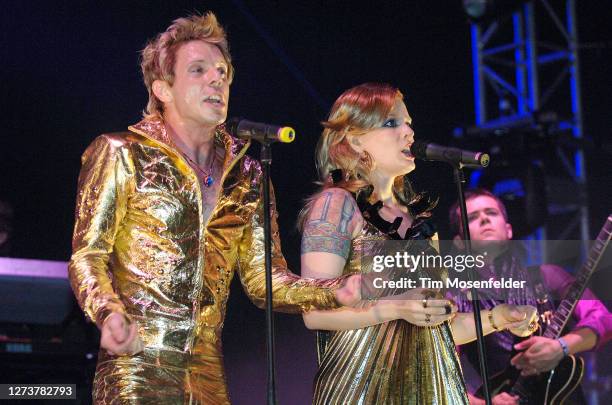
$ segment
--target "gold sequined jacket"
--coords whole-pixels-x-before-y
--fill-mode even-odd
[[[202,402],[224,403],[226,396],[224,384],[220,339],[230,284],[236,269],[247,295],[260,307],[265,305],[264,249],[260,164],[244,154],[250,144],[230,136],[221,125],[216,131],[215,142],[225,149],[221,187],[217,202],[207,222],[203,221],[202,193],[207,192],[169,137],[161,120],[145,119],[124,133],[100,135],[83,154],[78,186],[76,217],[69,273],[71,284],[80,306],[99,327],[111,312],[120,312],[138,324],[140,336],[145,346],[144,352],[131,359],[126,356],[113,357],[101,350],[97,373],[102,373],[107,362],[112,369],[105,374],[116,375],[122,366],[128,379],[129,367],[121,364],[125,362],[165,365],[214,375],[205,378],[214,385],[209,390],[221,390],[217,400],[199,398]],[[333,293],[339,282],[302,279],[288,271],[280,249],[275,211],[272,205],[273,251],[273,302],[275,309],[287,312],[299,312],[314,309],[330,309],[338,306]],[[193,380],[186,389],[196,389]]]

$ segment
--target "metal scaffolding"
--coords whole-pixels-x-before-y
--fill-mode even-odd
[[[555,111],[561,118],[556,124],[555,131],[570,131],[573,137],[579,141],[583,136],[576,16],[574,0],[551,2],[547,0],[534,0],[524,4],[509,16],[503,16],[487,23],[471,23],[471,32],[476,123],[477,127],[484,129],[513,128],[537,121],[537,115],[543,111]],[[555,152],[565,171],[564,178],[549,179],[549,198],[548,210],[550,215],[574,213],[575,217],[559,235],[549,235],[545,228],[536,232],[535,239],[543,239],[562,236],[567,237],[579,226],[579,239],[583,241],[583,257],[587,251],[587,242],[590,238],[584,154],[582,149],[577,149],[571,156],[558,144]],[[555,191],[559,188],[576,190],[568,200],[568,195],[560,196]],[[536,26],[543,24],[553,27],[536,33]],[[569,90],[569,97],[553,97],[564,91]],[[542,246],[541,259],[546,260],[546,252]]]
[[[575,0],[533,0],[522,4],[511,15],[501,16],[486,22],[472,22],[471,27],[471,36],[476,123],[476,127],[485,130],[494,130],[498,128],[517,128],[537,121],[537,115],[543,111],[555,111],[560,118],[555,125],[555,131],[568,131],[579,146],[569,153],[557,144],[555,153],[559,163],[563,168],[554,178],[546,177],[549,216],[568,215],[572,218],[563,230],[552,232],[544,226],[532,235],[530,250],[540,256],[535,259],[544,263],[548,257],[543,239],[580,239],[582,243],[581,254],[584,259],[588,251],[588,242],[591,237],[587,201],[585,160],[582,145],[583,132]],[[594,355],[589,357],[586,376],[587,385],[597,379]],[[597,391],[590,391],[588,400],[592,404],[599,404]]]

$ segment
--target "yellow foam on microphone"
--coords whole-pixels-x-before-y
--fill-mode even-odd
[[[294,141],[295,137],[295,131],[293,128],[289,127],[283,127],[279,129],[278,136],[279,141],[283,143],[290,143]]]
[[[489,165],[490,161],[490,157],[487,153],[481,155],[479,159],[482,166],[482,167],[486,167]]]

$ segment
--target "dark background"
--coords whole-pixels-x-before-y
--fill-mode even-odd
[[[229,116],[243,116],[258,121],[293,125],[299,135],[293,144],[275,147],[272,176],[277,192],[283,249],[292,268],[299,273],[299,237],[294,225],[302,200],[315,190],[313,153],[320,125],[335,98],[345,89],[367,81],[387,81],[401,88],[414,121],[416,136],[447,144],[455,127],[474,123],[469,25],[458,0],[418,1],[171,1],[4,1],[0,18],[1,29],[0,166],[0,196],[10,201],[17,210],[11,256],[65,261],[69,260],[75,191],[82,150],[100,133],[123,130],[139,120],[148,97],[139,71],[139,53],[148,39],[166,28],[173,19],[193,12],[214,11],[228,32],[236,73],[231,92]],[[584,130],[597,147],[587,152],[587,166],[590,218],[594,235],[609,212],[612,190],[609,178],[612,167],[609,143],[612,100],[612,75],[608,74],[612,55],[612,1],[577,1]],[[264,397],[265,366],[264,313],[251,306],[235,284],[225,328],[225,350],[229,381],[235,403],[262,403]],[[279,385],[281,403],[309,403],[311,380],[315,371],[314,336],[303,327],[299,317],[278,315]],[[446,212],[454,197],[451,169],[443,164],[419,163],[414,178],[416,187],[441,198],[436,212],[442,237],[446,237]]]

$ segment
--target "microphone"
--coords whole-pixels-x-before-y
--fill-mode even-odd
[[[487,167],[490,161],[490,157],[487,153],[479,152],[474,152],[451,147],[447,147],[424,141],[415,141],[412,145],[410,149],[412,155],[421,160],[438,161],[445,162],[460,168],[464,167],[477,168]]]
[[[249,121],[241,118],[232,118],[226,122],[226,127],[230,133],[239,138],[244,139],[254,139],[263,143],[270,143],[274,142],[291,143],[295,138],[295,130],[290,127],[283,127],[270,124]]]

